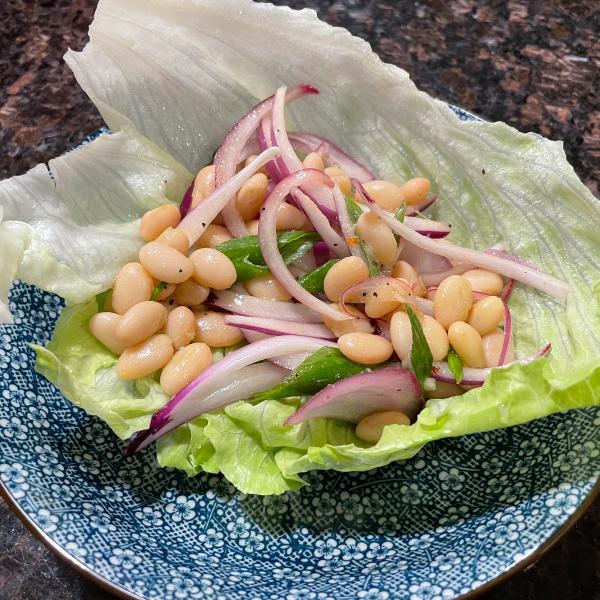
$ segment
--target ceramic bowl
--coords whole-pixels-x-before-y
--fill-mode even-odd
[[[576,410],[518,427],[432,443],[411,460],[364,473],[321,472],[308,475],[309,487],[277,497],[247,496],[239,493],[220,476],[200,475],[189,480],[183,473],[158,468],[152,449],[130,459],[122,456],[122,445],[102,422],[70,404],[54,386],[34,371],[34,355],[28,343],[47,344],[63,304],[58,297],[17,281],[10,294],[15,326],[0,326],[0,488],[7,501],[44,542],[80,571],[124,598],[187,600],[199,598],[297,600],[447,600],[471,594],[535,559],[585,508],[595,494],[600,465],[600,409]],[[460,110],[461,118],[473,118]]]

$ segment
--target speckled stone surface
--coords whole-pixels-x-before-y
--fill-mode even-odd
[[[367,39],[383,59],[405,68],[421,89],[492,120],[502,120],[522,130],[535,131],[554,139],[563,139],[569,160],[586,184],[598,194],[600,179],[600,2],[571,0],[507,0],[444,0],[381,2],[370,0],[293,0],[275,3],[316,8],[322,18]],[[60,58],[67,47],[82,48],[97,0],[3,0],[0,4],[0,178],[18,174],[63,152],[102,123],[98,114]],[[543,599],[600,600],[600,504],[598,500],[585,517],[550,551],[534,565],[485,595],[486,600],[534,600]],[[106,600],[112,597],[65,566],[28,533],[0,499],[0,600]]]

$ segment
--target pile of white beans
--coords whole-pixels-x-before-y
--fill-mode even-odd
[[[233,286],[237,277],[233,262],[215,247],[232,238],[219,216],[208,226],[200,239],[190,248],[188,233],[178,228],[181,213],[176,205],[165,204],[146,213],[141,220],[140,233],[146,244],[139,250],[139,261],[125,264],[117,275],[103,310],[89,321],[90,332],[118,357],[117,375],[126,381],[142,378],[160,370],[160,383],[166,395],[175,395],[213,363],[212,349],[235,345],[244,339],[241,330],[225,323],[226,313],[208,310],[203,304],[212,290],[224,290]],[[418,272],[406,261],[398,260],[398,243],[391,229],[372,212],[364,212],[357,222],[356,233],[375,260],[388,267],[392,275],[411,286],[413,294],[433,300],[434,316],[420,315],[420,322],[435,361],[445,360],[451,346],[467,367],[479,368],[497,366],[504,333],[500,326],[504,317],[503,301],[498,297],[504,285],[503,278],[492,272],[477,268],[443,280],[435,291],[427,291]],[[366,365],[378,365],[390,359],[394,353],[403,361],[409,357],[412,345],[411,325],[403,303],[383,284],[368,295],[363,304],[349,308],[360,319],[337,321],[325,317],[324,322],[337,338],[340,351],[350,360]],[[430,190],[430,180],[419,177],[400,185],[378,179],[364,184],[366,191],[383,209],[395,212],[404,204],[413,205],[423,202]],[[339,261],[328,271],[324,283],[324,294],[338,312],[340,297],[346,288],[369,277],[367,264],[360,257],[350,256]],[[255,173],[237,193],[237,207],[251,235],[257,234],[259,212],[268,194],[269,180],[265,170]],[[357,424],[356,435],[366,442],[377,442],[387,424],[410,425],[410,419],[398,410],[371,414]],[[271,274],[244,281],[247,292],[252,296],[281,301],[291,301],[290,295]],[[322,170],[334,180],[344,194],[353,194],[350,178],[341,168],[325,165],[321,154],[311,153],[304,158],[304,167]],[[277,217],[278,231],[313,229],[305,215],[296,207],[283,202]],[[210,164],[199,172],[194,183],[192,209],[215,190],[215,168]],[[430,397],[447,397],[465,392],[461,386],[439,383]],[[368,319],[383,319],[389,323],[390,339],[373,333]],[[484,292],[488,297],[474,301],[472,292]],[[155,299],[150,299],[161,281],[163,286]]]

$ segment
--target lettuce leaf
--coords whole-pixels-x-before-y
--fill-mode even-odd
[[[136,131],[193,172],[208,162],[226,131],[256,100],[271,94],[278,85],[308,80],[322,90],[319,97],[297,101],[289,109],[297,128],[326,136],[371,166],[379,177],[400,182],[415,174],[429,177],[439,198],[432,215],[453,224],[453,242],[480,249],[502,241],[511,252],[527,258],[573,286],[565,307],[539,292],[518,285],[511,301],[517,355],[528,355],[550,340],[553,344],[552,357],[494,372],[484,387],[456,398],[430,401],[415,425],[388,427],[379,443],[366,449],[353,438],[351,427],[332,423],[312,424],[308,434],[280,425],[297,400],[274,400],[255,406],[243,403],[187,425],[159,442],[160,462],[194,473],[199,469],[220,470],[240,489],[255,493],[276,493],[302,485],[298,474],[312,469],[365,470],[413,455],[425,442],[518,424],[558,411],[600,404],[600,208],[596,200],[567,163],[561,143],[517,131],[503,123],[462,120],[444,104],[417,90],[404,71],[382,63],[365,42],[319,21],[312,10],[299,11],[243,0],[182,0],[175,5],[157,0],[101,0],[90,30],[90,41],[81,53],[67,52],[66,60],[113,130]],[[28,238],[17,229],[13,238],[3,237],[17,263],[22,252],[33,257],[18,264],[34,283],[76,296],[75,275],[88,286],[81,295],[101,289],[115,264],[102,265],[96,256],[72,257],[62,251],[54,236],[48,241],[34,225],[35,238]],[[51,205],[56,195],[41,171],[27,175],[23,205],[40,198],[48,212],[49,227],[59,227]],[[137,164],[125,181],[134,188],[150,174]],[[76,223],[87,233],[100,224],[86,222],[87,206]],[[186,170],[162,158],[162,164],[181,174]],[[85,189],[85,179],[73,179],[73,191]],[[45,266],[35,272],[35,256],[42,256]],[[21,191],[12,184],[8,196],[18,197]],[[95,167],[88,162],[78,174]],[[119,157],[114,163],[134,164]],[[105,235],[113,236],[112,222]],[[106,163],[118,172],[119,164]],[[338,426],[340,436],[329,431]],[[115,263],[127,254],[119,252]]]
[[[85,303],[63,309],[51,341],[46,348],[36,345],[32,345],[36,355],[36,370],[58,387],[65,397],[90,414],[100,417],[122,439],[126,439],[136,432],[149,426],[152,414],[162,407],[168,400],[157,381],[150,377],[132,381],[120,380],[116,373],[117,357],[93,337],[88,328],[89,319],[99,311],[98,301],[92,299]]]
[[[4,213],[0,228],[0,250],[3,260],[3,268],[0,277],[0,320],[7,321],[9,317],[5,308],[8,290],[13,279],[17,278],[60,295],[70,303],[78,303],[89,299],[110,286],[119,268],[128,261],[135,260],[142,241],[139,235],[139,219],[145,211],[166,202],[180,200],[193,176],[189,172],[151,142],[131,131],[105,135],[59,158],[51,160],[48,166],[38,165],[26,174],[0,182],[0,207]]]

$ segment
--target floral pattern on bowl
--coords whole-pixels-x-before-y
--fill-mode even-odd
[[[486,583],[535,551],[577,510],[595,485],[600,465],[600,409],[573,411],[519,427],[430,444],[411,460],[366,473],[319,472],[309,475],[310,487],[278,497],[246,496],[235,491],[222,477],[208,474],[189,479],[184,474],[158,468],[152,450],[128,459],[121,454],[122,445],[102,422],[73,406],[46,380],[35,372],[30,342],[47,344],[62,305],[59,298],[17,281],[11,293],[11,305],[16,325],[0,327],[0,479],[13,500],[46,536],[89,571],[131,597],[183,600],[198,598],[298,600],[303,599],[446,600],[460,596]]]

